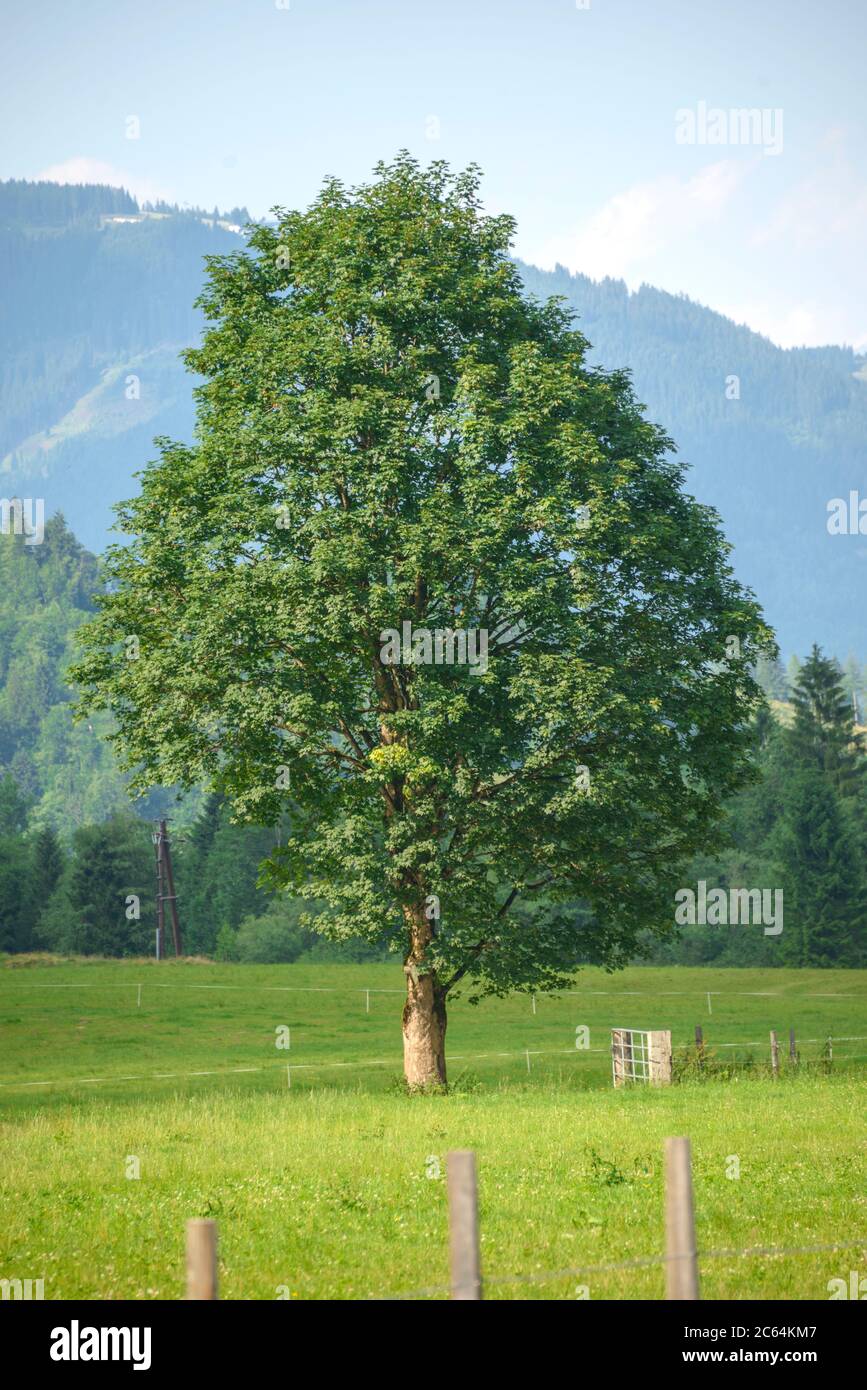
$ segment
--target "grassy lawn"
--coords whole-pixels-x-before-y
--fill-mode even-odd
[[[614,976],[582,971],[571,995],[532,1001],[522,995],[480,1006],[457,1002],[448,1025],[454,1090],[449,1096],[408,1098],[400,1093],[399,993],[366,992],[400,990],[400,972],[392,967],[243,967],[125,963],[0,968],[0,1110],[4,1159],[0,1181],[0,1277],[45,1278],[46,1298],[176,1298],[183,1295],[183,1225],[188,1216],[215,1216],[220,1224],[222,1297],[365,1298],[441,1288],[447,1281],[445,1154],[451,1147],[475,1148],[479,1167],[483,1265],[489,1298],[574,1298],[580,1284],[595,1298],[661,1297],[665,1280],[661,1264],[606,1271],[595,1266],[659,1255],[663,1244],[662,1142],[667,1134],[688,1134],[692,1140],[699,1244],[705,1252],[863,1241],[860,1249],[762,1258],[704,1257],[703,1297],[827,1298],[827,1281],[867,1267],[867,1208],[864,1063],[867,1027],[865,972],[765,972],[638,969]],[[607,1050],[611,1026],[671,1027],[676,1047],[691,1042],[695,1023],[732,1068],[728,1078],[690,1079],[669,1088],[612,1090]],[[805,1063],[774,1082],[765,1074],[768,1029],[795,1027]],[[578,1025],[589,1026],[591,1052],[574,1050]],[[836,1038],[831,1071],[818,1061],[828,1035]],[[274,1046],[280,1027],[292,1029],[288,1052]]]

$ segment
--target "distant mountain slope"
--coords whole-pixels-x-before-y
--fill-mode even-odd
[[[4,285],[0,319],[0,494],[44,495],[47,511],[63,510],[85,545],[101,550],[111,521],[111,504],[129,493],[133,475],[152,455],[155,434],[189,435],[192,425],[191,380],[177,359],[181,348],[197,340],[203,320],[193,305],[203,283],[203,256],[230,252],[244,244],[234,227],[247,214],[239,208],[221,222],[201,211],[142,210],[132,198],[112,188],[0,183],[0,269]]]
[[[843,347],[783,350],[756,333],[688,300],[646,286],[631,295],[621,281],[596,282],[560,269],[550,273],[520,266],[526,289],[539,297],[560,293],[578,311],[578,326],[593,345],[592,360],[606,366],[624,365],[631,369],[638,399],[676,441],[678,456],[691,463],[688,486],[698,498],[719,509],[739,577],[754,588],[786,651],[805,651],[814,639],[843,657],[850,651],[867,657],[867,536],[830,536],[827,530],[827,502],[854,489],[867,498],[867,383],[863,376],[865,361]],[[727,398],[727,381],[738,377],[739,399]]]
[[[136,488],[132,475],[154,456],[153,436],[192,437],[192,378],[182,369],[177,353],[200,335],[201,317],[192,305],[204,281],[202,258],[244,245],[234,228],[247,218],[243,209],[207,214],[200,210],[144,209],[118,189],[0,183],[0,268],[8,290],[0,310],[0,495],[43,496],[49,513],[60,508],[86,546],[99,551],[106,542],[112,504]],[[786,651],[806,651],[815,639],[830,651],[867,658],[867,620],[862,599],[867,573],[867,537],[827,535],[827,502],[855,490],[867,498],[867,366],[848,349],[838,348],[787,350],[687,299],[646,287],[631,295],[623,283],[520,266],[527,291],[540,297],[562,294],[578,312],[578,325],[592,345],[591,361],[632,370],[637,395],[691,465],[689,489],[720,511],[738,575],[755,589]]]

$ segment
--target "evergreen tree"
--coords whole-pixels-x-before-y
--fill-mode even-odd
[[[8,772],[0,776],[0,838],[22,836],[27,828],[29,803],[16,781]]]
[[[0,776],[0,950],[15,952],[27,950],[31,947],[34,916],[34,907],[30,890],[30,859],[25,833],[28,821],[29,803],[15,779],[7,773]]]
[[[274,829],[231,824],[229,807],[220,794],[212,794],[208,798],[201,814],[196,820],[184,842],[178,840],[175,873],[185,952],[189,954],[214,954],[221,928],[234,934],[243,918],[268,912],[272,897],[257,886],[262,861],[275,850],[277,835]],[[222,940],[224,952],[229,938],[224,932]]]
[[[786,668],[787,685],[790,690],[796,684],[801,667],[801,662],[799,657],[793,653],[789,659]]]
[[[29,889],[30,856],[25,838],[19,834],[5,834],[0,839],[0,951],[19,952],[31,949],[34,919],[34,905]]]
[[[769,699],[784,701],[789,697],[789,688],[785,670],[778,655],[769,655],[762,652],[756,662],[755,678]]]
[[[154,884],[153,849],[147,825],[130,815],[117,814],[102,824],[79,827],[73,838],[73,856],[45,918],[53,944],[74,954],[124,956],[148,954],[151,946],[151,929],[154,918]]]
[[[784,928],[780,940],[781,963],[792,966],[857,967],[867,964],[864,882],[855,843],[829,780],[817,772],[802,771],[793,777],[786,812],[775,834],[777,855],[782,871],[784,894]]]
[[[853,717],[855,724],[864,725],[867,721],[867,709],[865,709],[865,692],[867,692],[867,674],[854,655],[850,653],[843,669],[843,687],[852,704]]]
[[[822,773],[829,781],[834,791],[841,797],[855,796],[863,786],[865,766],[861,736],[855,732],[852,704],[843,687],[842,673],[837,662],[823,656],[820,648],[814,644],[809,657],[800,670],[793,689],[794,722],[789,734],[790,744],[797,761]]]
[[[62,879],[66,862],[66,857],[57,832],[49,825],[39,830],[31,841],[31,863],[29,867],[29,891],[33,906],[35,934],[41,939],[40,924]]]

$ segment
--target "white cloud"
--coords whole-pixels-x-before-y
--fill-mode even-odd
[[[109,163],[84,156],[76,156],[41,171],[34,177],[38,180],[69,184],[105,184],[126,189],[141,201],[155,201],[161,199],[173,202],[177,200],[161,186],[149,179],[117,168]]]
[[[831,246],[838,255],[845,244],[862,246],[867,230],[867,194],[862,179],[846,159],[838,156],[815,174],[800,180],[782,200],[772,214],[754,231],[753,242],[759,247],[781,242],[801,250],[814,251]]]
[[[830,340],[821,327],[822,321],[814,305],[799,304],[781,309],[776,308],[767,302],[752,301],[734,304],[720,304],[714,306],[717,310],[737,323],[744,324],[754,331],[762,334],[781,347],[816,346],[827,344]]]
[[[852,330],[852,316],[844,309],[813,301],[777,306],[765,300],[752,300],[739,302],[715,302],[713,308],[738,324],[744,324],[754,331],[762,334],[779,346],[785,348],[806,346],[813,347],[847,343],[862,353],[867,349],[867,333]]]
[[[639,268],[656,255],[694,237],[697,230],[719,218],[752,162],[723,160],[705,167],[689,179],[667,176],[635,185],[612,197],[571,235],[551,239],[526,257],[546,269],[558,263],[596,279],[612,276],[636,285],[643,277]]]

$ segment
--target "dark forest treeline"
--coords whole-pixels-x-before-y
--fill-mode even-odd
[[[170,203],[162,200],[140,202],[125,189],[103,184],[60,184],[51,182],[12,179],[0,182],[0,226],[50,227],[57,228],[76,223],[98,225],[103,217],[113,215],[134,215],[145,211],[202,218],[208,217],[243,226],[251,219],[247,208],[236,207],[224,212]]]
[[[101,216],[131,214],[140,211],[136,199],[125,190],[111,185],[91,184],[60,184],[49,182],[12,179],[0,183],[0,227],[55,228],[78,223],[97,225]]]

